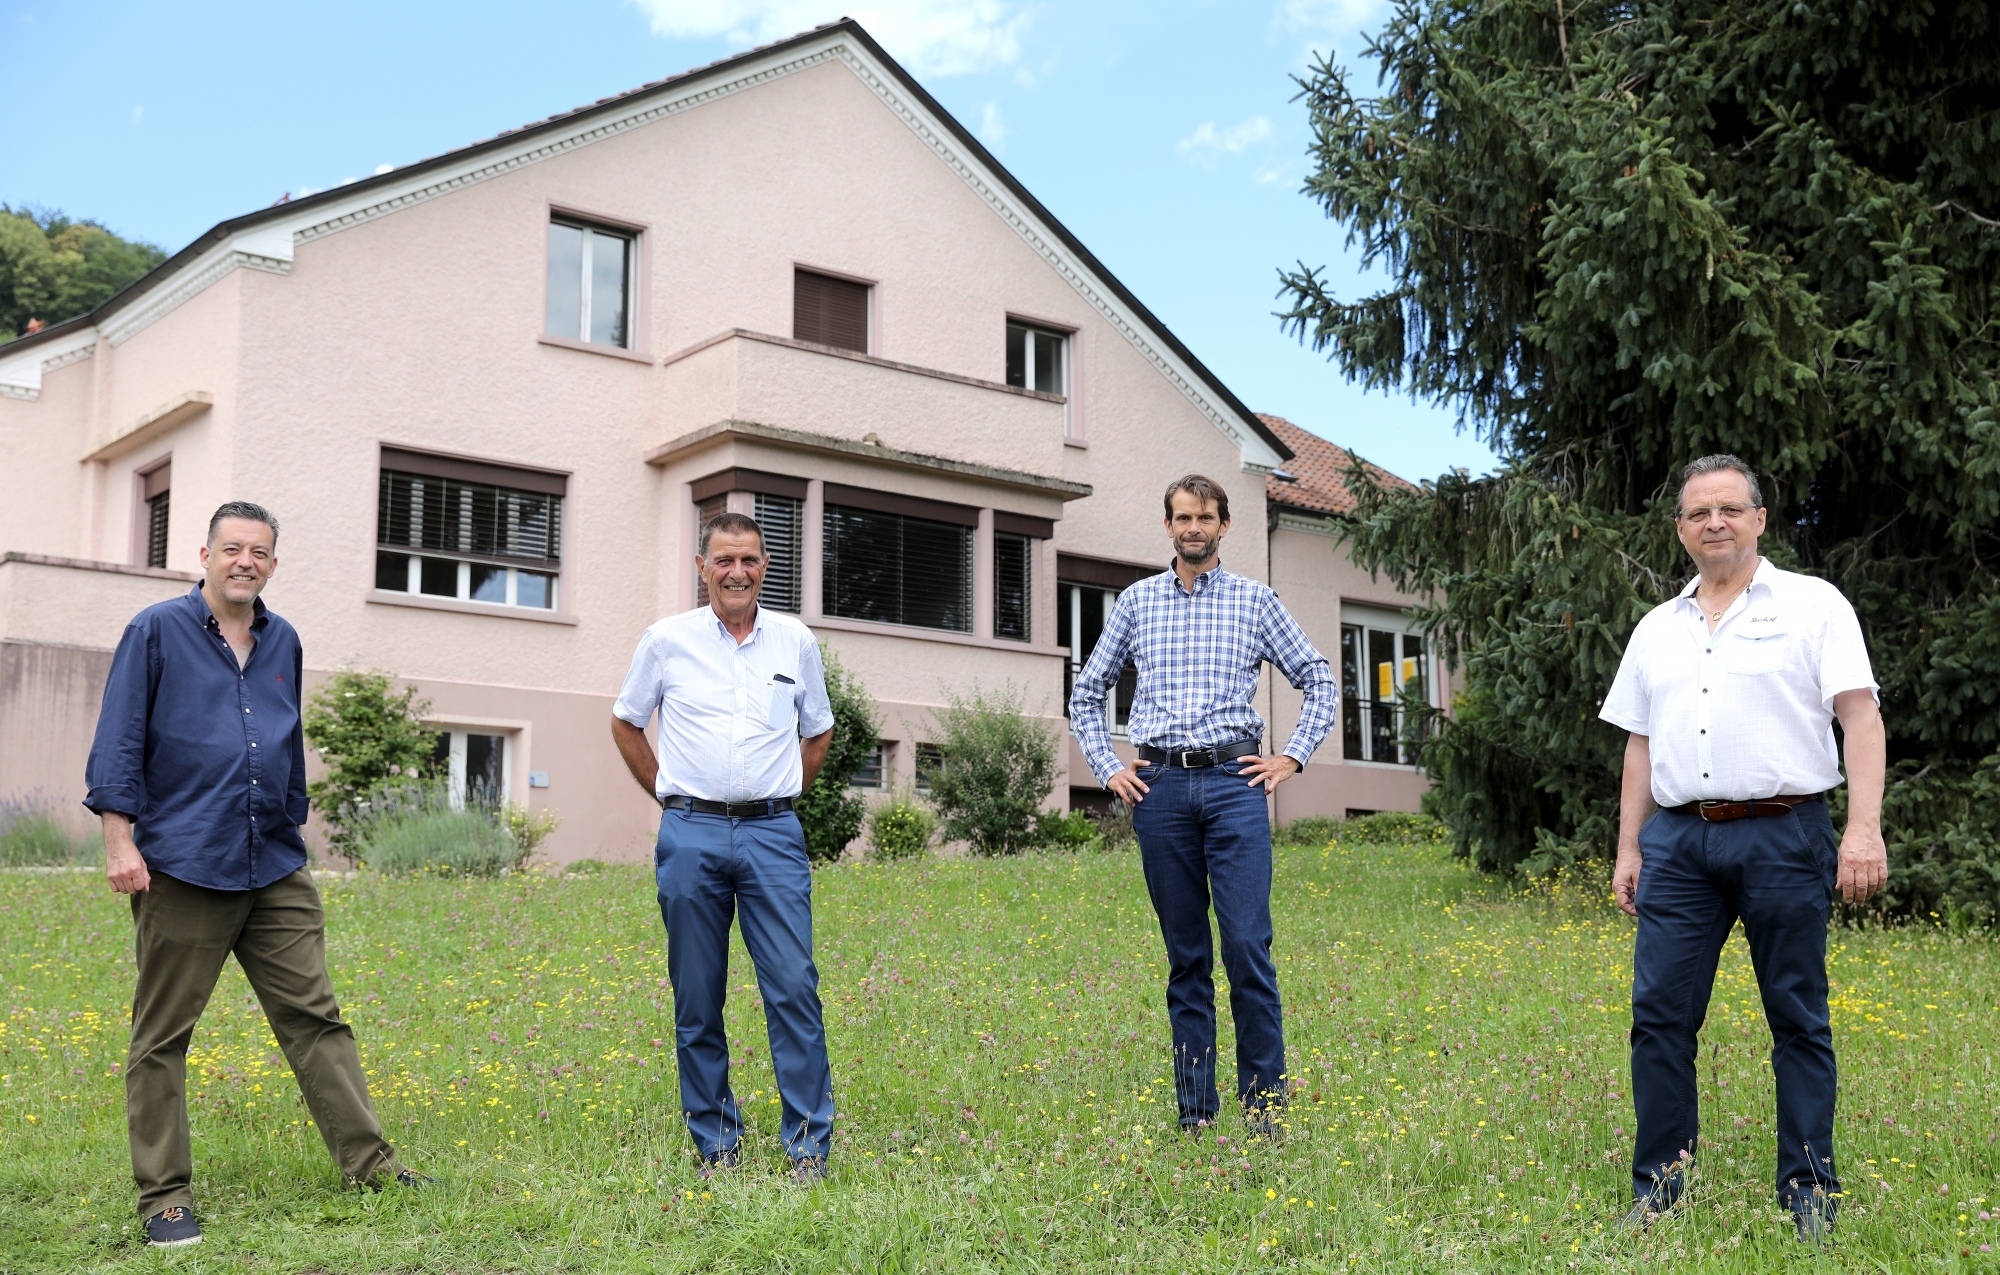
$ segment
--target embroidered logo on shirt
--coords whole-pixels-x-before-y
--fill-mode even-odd
[[[1750,617],[1749,623],[1753,623],[1773,622],[1777,621],[1780,617],[1776,615],[1762,615]]]

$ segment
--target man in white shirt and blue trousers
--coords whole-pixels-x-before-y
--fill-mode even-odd
[[[812,956],[811,867],[794,802],[825,762],[833,724],[817,642],[803,622],[757,604],[767,563],[761,530],[744,514],[724,513],[701,528],[697,563],[710,605],[661,620],[644,633],[614,709],[613,736],[632,775],[663,807],[655,854],[658,899],[668,936],[669,973],[675,1001],[676,1051],[684,1118],[709,1176],[737,1167],[744,1121],[729,1082],[729,1049],[724,1021],[730,925],[738,912],[762,997],[780,1101],[780,1137],[796,1182],[808,1185],[825,1177],[835,1108],[816,969]],[[643,733],[657,710],[660,722],[656,754]]]
[[[1267,584],[1222,570],[1218,551],[1230,525],[1227,493],[1211,479],[1191,473],[1165,491],[1165,526],[1176,552],[1170,569],[1123,591],[1072,691],[1071,726],[1095,775],[1131,808],[1149,894],[1160,923],[1169,965],[1167,994],[1179,1118],[1183,1129],[1205,1128],[1217,1119],[1216,1028],[1209,909],[1213,903],[1237,1040],[1237,1094],[1255,1133],[1270,1134],[1287,1085],[1281,1002],[1271,950],[1274,935],[1270,906],[1272,862],[1268,793],[1301,770],[1333,725],[1339,693],[1330,668]],[[1283,752],[1260,755],[1264,723],[1252,704],[1266,660],[1306,695],[1299,721]],[[1112,748],[1105,702],[1129,658],[1138,672],[1129,732],[1141,760],[1127,768]]]
[[[1643,1230],[1676,1202],[1698,1149],[1697,1032],[1704,1018],[1722,948],[1736,921],[1743,924],[1773,1040],[1771,1061],[1777,1096],[1777,1197],[1794,1214],[1799,1240],[1817,1246],[1832,1234],[1840,1193],[1833,1148],[1836,1078],[1825,956],[1832,896],[1860,903],[1887,883],[1886,855],[1880,825],[1887,748],[1869,659],[1853,608],[1830,582],[1778,569],[1757,553],[1767,516],[1754,472],[1735,456],[1712,455],[1687,464],[1675,518],[1679,537],[1700,573],[1679,595],[1645,615],[1632,636],[1600,716],[1629,733],[1624,759],[1619,840],[1613,883],[1618,905],[1636,917],[1631,1050],[1636,1132],[1629,1231]],[[1823,794],[1843,782],[1832,724],[1837,717],[1845,740],[1847,825],[1837,840]]]

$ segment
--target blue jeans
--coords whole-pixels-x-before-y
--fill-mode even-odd
[[[1273,928],[1270,909],[1272,858],[1268,809],[1263,788],[1249,786],[1238,760],[1211,768],[1181,769],[1141,763],[1138,773],[1151,789],[1132,811],[1145,878],[1162,931],[1169,967],[1166,999],[1171,1029],[1177,1102],[1182,1125],[1214,1119],[1220,1106],[1215,1074],[1216,1023],[1209,907],[1213,901],[1237,1038],[1238,1097],[1253,1112],[1283,1099],[1285,1070],[1282,1013],[1272,955]]]
[[[1697,1032],[1705,1017],[1721,949],[1739,917],[1743,923],[1773,1041],[1770,1059],[1777,1095],[1777,1193],[1780,1204],[1804,1204],[1816,1185],[1831,1195],[1839,1191],[1833,1155],[1836,1078],[1825,962],[1827,928],[1837,864],[1837,843],[1824,801],[1802,803],[1789,815],[1710,823],[1691,813],[1659,812],[1640,831],[1642,864],[1637,895],[1631,1058],[1636,1125],[1633,1177],[1635,1195],[1670,1202],[1681,1190],[1680,1156],[1698,1151]]]
[[[684,1120],[703,1156],[736,1149],[743,1119],[729,1082],[729,1047],[724,1023],[730,927],[740,905],[744,941],[754,964],[765,1013],[782,1114],[780,1137],[791,1158],[827,1155],[835,1106],[812,948],[811,871],[801,826],[793,813],[745,820],[678,809],[663,811],[656,849],[657,897],[668,936],[669,973],[674,994],[677,1056]]]

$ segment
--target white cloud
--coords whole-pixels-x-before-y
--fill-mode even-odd
[[[1278,162],[1261,166],[1252,175],[1252,179],[1256,184],[1274,185],[1285,184],[1291,181],[1289,162]]]
[[[1258,115],[1226,128],[1220,128],[1212,121],[1204,122],[1191,134],[1178,142],[1178,149],[1182,156],[1203,167],[1211,167],[1220,154],[1238,155],[1250,148],[1268,143],[1273,136],[1273,127],[1268,117]]]
[[[1355,31],[1368,22],[1384,7],[1383,0],[1280,0],[1274,13],[1274,24],[1289,31],[1318,31],[1344,34]]]
[[[388,173],[392,171],[394,166],[388,163],[384,163],[377,166],[374,170],[374,175],[380,175]]]
[[[985,105],[979,130],[980,139],[989,147],[998,150],[1005,139],[1006,131],[1004,119],[996,101],[989,101]]]
[[[846,11],[916,74],[941,77],[965,74],[1012,65],[1020,56],[1020,36],[1029,21],[1027,12],[1008,0],[858,0]],[[679,38],[723,38],[741,47],[765,43],[811,29],[839,11],[822,0],[629,0],[648,17],[655,35]]]

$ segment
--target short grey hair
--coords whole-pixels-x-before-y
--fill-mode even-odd
[[[1680,491],[1684,492],[1687,484],[1698,476],[1725,471],[1736,471],[1745,478],[1748,488],[1751,506],[1755,508],[1764,508],[1764,503],[1758,478],[1747,462],[1732,454],[1720,453],[1705,456],[1689,462],[1683,467]],[[1676,517],[1681,511],[1681,500],[1677,494]]]
[[[698,540],[698,555],[706,560],[708,556],[712,537],[718,530],[727,533],[753,533],[757,535],[760,555],[764,549],[764,536],[760,525],[750,516],[734,512],[725,512],[706,522],[700,529]]]
[[[274,548],[279,534],[279,525],[274,515],[260,505],[245,501],[229,501],[220,506],[211,517],[208,528],[208,543],[213,545],[220,522],[228,518],[234,518],[264,523],[271,528]]]

